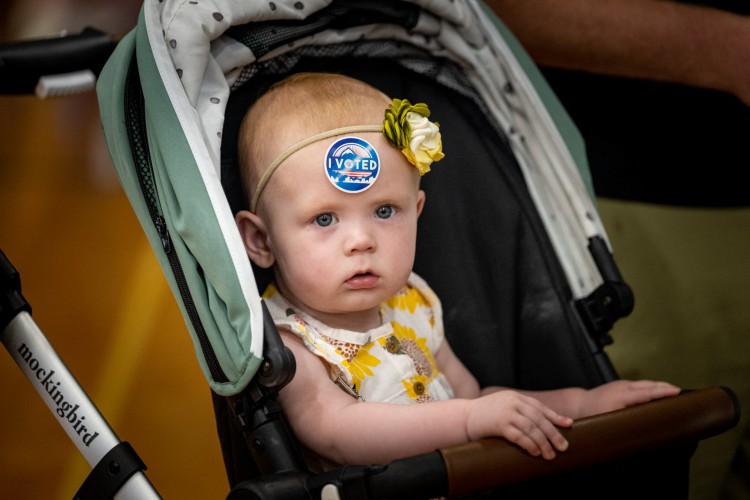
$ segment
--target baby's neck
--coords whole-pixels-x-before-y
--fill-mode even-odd
[[[380,312],[380,306],[368,310],[344,313],[324,313],[311,311],[307,312],[320,321],[333,328],[358,332],[365,332],[378,327],[382,324],[382,318]]]
[[[277,277],[276,284],[277,290],[293,308],[303,312],[328,326],[332,328],[357,332],[366,332],[382,325],[381,303],[366,309],[341,312],[323,311],[312,307],[305,303],[297,299],[295,295],[288,292],[280,280]]]

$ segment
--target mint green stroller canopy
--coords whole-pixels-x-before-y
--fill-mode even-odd
[[[221,183],[221,138],[225,108],[230,93],[252,75],[252,66],[301,46],[321,47],[363,40],[395,39],[456,63],[483,99],[488,114],[506,132],[575,299],[588,296],[604,281],[587,248],[590,237],[607,239],[593,203],[582,140],[530,60],[504,26],[478,0],[401,2],[420,8],[412,27],[365,23],[341,29],[323,29],[285,45],[268,47],[261,38],[244,44],[226,34],[231,27],[262,21],[294,22],[322,12],[341,3],[321,0],[259,2],[146,0],[136,28],[122,40],[100,76],[97,87],[106,141],[123,187],[156,254],[185,317],[200,364],[213,392],[226,397],[240,392],[259,369],[263,351],[263,311],[256,284]],[[143,99],[143,116],[126,112],[127,101]],[[136,69],[141,85],[136,92],[131,85]],[[512,84],[512,96],[501,87]]]

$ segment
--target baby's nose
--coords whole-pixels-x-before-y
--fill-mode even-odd
[[[367,224],[356,224],[351,227],[347,235],[347,239],[345,243],[345,254],[350,255],[359,252],[364,252],[373,251],[376,246],[374,237],[370,229]]]

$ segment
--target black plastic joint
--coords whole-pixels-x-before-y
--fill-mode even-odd
[[[31,307],[21,293],[21,286],[20,275],[7,258],[4,253],[0,249],[0,332],[4,331],[10,322],[21,312],[26,312],[31,313]]]
[[[85,480],[72,500],[94,500],[111,499],[131,476],[137,472],[146,470],[146,466],[129,443],[123,441],[111,449],[95,466]]]

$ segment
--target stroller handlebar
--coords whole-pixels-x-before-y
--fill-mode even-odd
[[[740,415],[739,399],[731,389],[717,386],[685,391],[680,395],[577,420],[571,429],[560,429],[570,443],[570,449],[550,461],[542,460],[501,439],[485,439],[441,450],[450,480],[449,492],[452,497],[503,486],[522,481],[528,481],[634,455],[661,448],[688,444],[717,435],[737,425]]]
[[[735,426],[740,418],[739,400],[731,389],[724,387],[709,387],[684,392],[680,395],[577,420],[571,429],[561,429],[570,443],[570,449],[550,461],[532,456],[516,446],[500,438],[487,438],[380,465],[356,466],[343,466],[316,476],[287,472],[239,483],[229,494],[227,500],[254,499],[283,500],[299,498],[321,498],[325,488],[335,488],[339,498],[349,500],[388,498],[392,500],[438,497],[460,498],[587,467],[603,462],[621,459],[662,448],[688,445],[693,446],[699,441],[719,434]]]
[[[38,39],[17,41],[0,44],[0,94],[36,94],[41,98],[50,96],[77,93],[93,89],[96,78],[112,53],[117,42],[112,36],[94,28],[88,27],[77,34]]]

